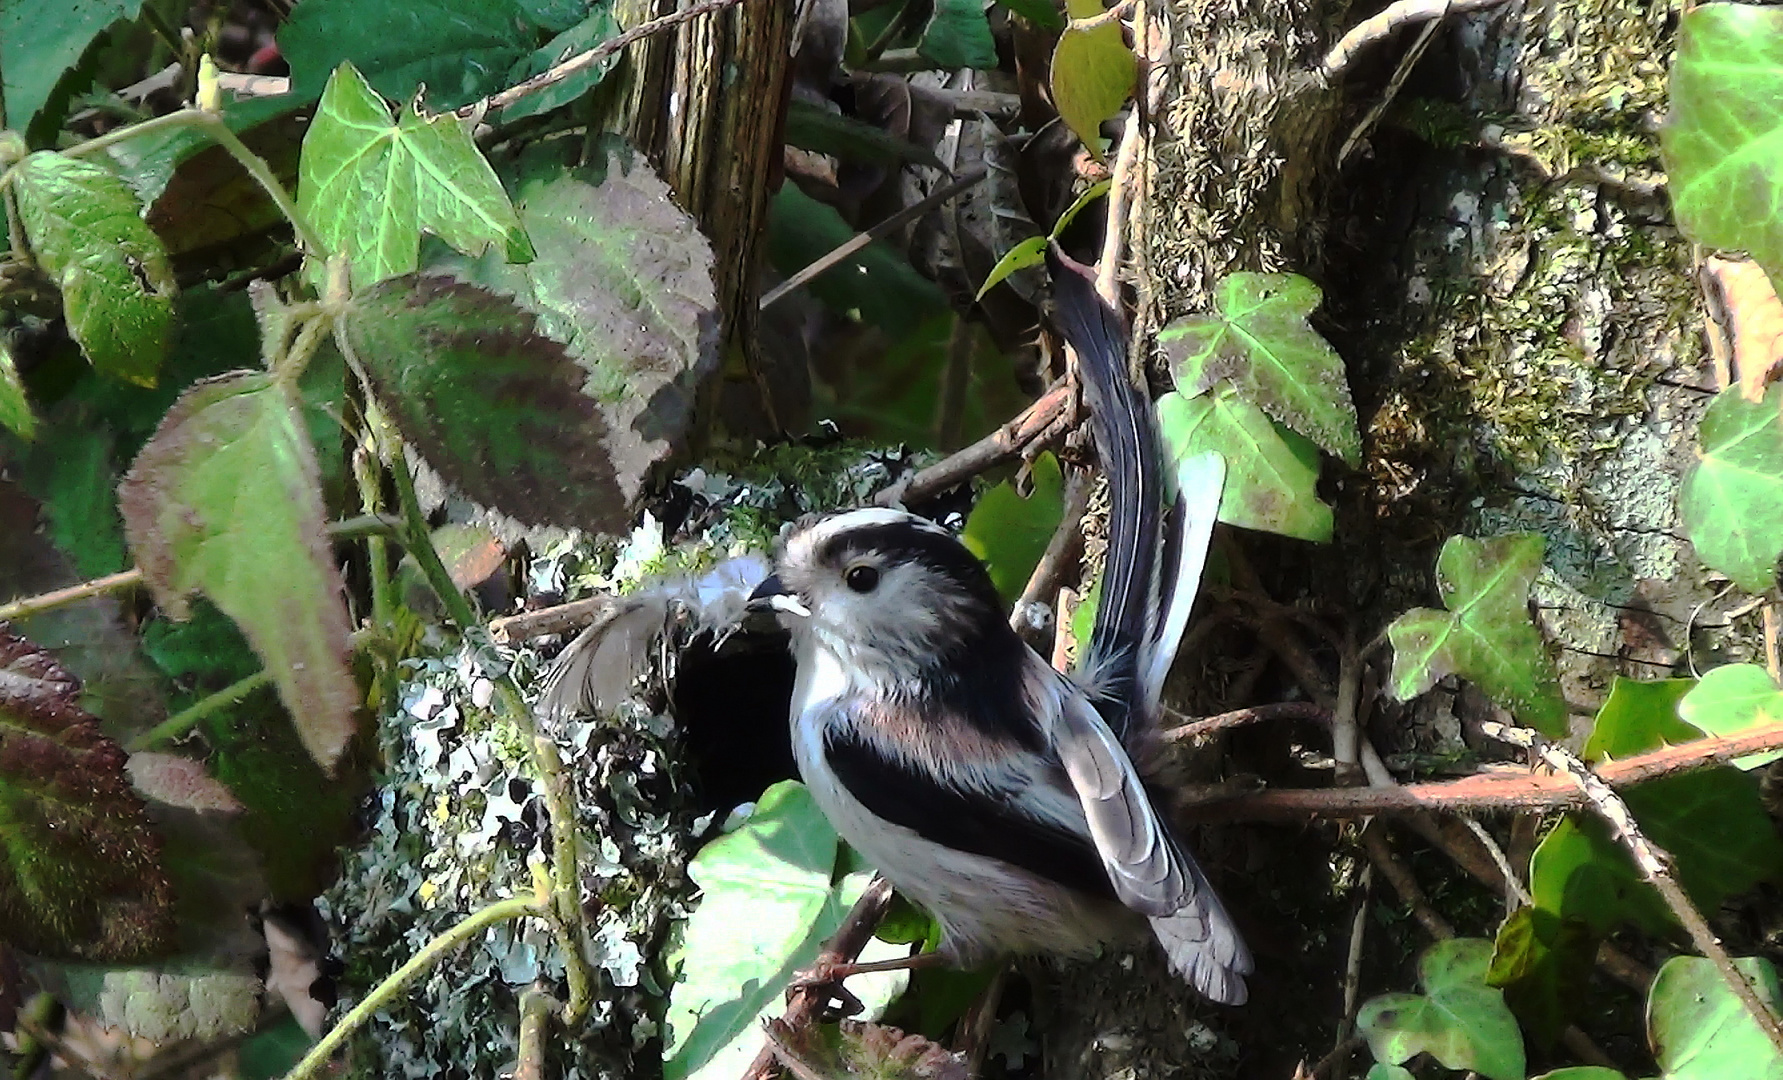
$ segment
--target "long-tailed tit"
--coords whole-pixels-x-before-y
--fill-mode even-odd
[[[1051,252],[1058,324],[1079,357],[1098,451],[1111,485],[1109,544],[1094,635],[1074,678],[1058,673],[1012,630],[984,566],[946,529],[900,510],[860,509],[802,522],[785,539],[772,576],[755,589],[750,603],[775,610],[792,635],[798,673],[791,710],[794,753],[803,778],[841,836],[938,921],[943,958],[963,965],[1004,953],[1087,954],[1148,924],[1176,972],[1212,1001],[1244,1002],[1252,958],[1210,884],[1160,815],[1135,759],[1155,731],[1161,690],[1196,592],[1225,471],[1217,455],[1191,459],[1177,471],[1175,503],[1165,513],[1163,463],[1149,401],[1130,382],[1122,321],[1096,294],[1083,270]]]

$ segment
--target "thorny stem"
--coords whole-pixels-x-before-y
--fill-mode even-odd
[[[345,1040],[374,1014],[388,1006],[411,983],[441,959],[488,928],[503,922],[530,916],[543,917],[547,915],[549,900],[532,894],[496,902],[470,915],[432,940],[399,968],[375,987],[317,1042],[287,1075],[286,1080],[305,1080],[318,1074]]]
[[[1535,750],[1548,764],[1580,787],[1593,810],[1606,821],[1632,856],[1643,877],[1655,887],[1699,950],[1713,963],[1722,978],[1778,1052],[1783,1054],[1783,1022],[1761,998],[1749,979],[1736,966],[1704,918],[1679,885],[1669,869],[1671,855],[1644,837],[1629,807],[1601,777],[1569,751],[1527,729],[1489,722],[1480,725],[1487,736]]]
[[[241,701],[254,692],[272,682],[272,674],[267,669],[261,669],[212,694],[208,695],[177,713],[137,738],[127,748],[132,752],[146,750],[177,739],[210,715]]]
[[[532,759],[545,789],[554,842],[550,894],[544,907],[564,954],[571,998],[562,1016],[566,1029],[574,1029],[585,1017],[591,1004],[593,977],[583,946],[587,931],[581,900],[575,825],[564,768],[555,747],[544,734],[534,731]],[[445,605],[448,619],[458,630],[467,647],[481,654],[489,652],[478,618],[463,592],[454,584],[431,541],[401,440],[394,432],[380,432],[401,507],[407,549]],[[500,712],[517,726],[532,727],[532,717],[518,688],[507,673],[493,674],[500,666],[493,656],[479,666],[489,670]]]

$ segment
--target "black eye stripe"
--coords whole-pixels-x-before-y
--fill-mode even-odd
[[[915,562],[944,576],[961,592],[978,600],[993,610],[1000,610],[1001,603],[984,565],[957,540],[948,534],[907,523],[889,523],[863,526],[839,533],[827,539],[816,554],[818,561],[841,568],[858,559],[871,559],[884,567]]]

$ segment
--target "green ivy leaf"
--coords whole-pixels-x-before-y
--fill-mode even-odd
[[[324,243],[348,256],[355,286],[362,288],[416,270],[422,231],[433,233],[461,252],[478,256],[490,245],[499,245],[511,261],[526,262],[533,254],[526,232],[494,173],[474,144],[464,123],[452,115],[430,116],[411,104],[394,123],[385,103],[350,64],[343,64],[330,79],[304,143],[299,169],[298,206]]]
[[[142,219],[137,200],[120,178],[104,167],[87,160],[42,151],[29,156],[19,165],[14,184],[22,223],[34,255],[60,286],[69,331],[96,369],[140,385],[153,387],[166,354],[176,285],[162,245]]]
[[[311,757],[328,770],[354,731],[359,695],[347,665],[349,626],[341,578],[328,545],[316,463],[299,407],[288,390],[262,373],[240,373],[200,382],[184,393],[138,456],[120,488],[119,501],[130,546],[163,608],[177,618],[185,617],[187,596],[200,591],[240,626],[269,671]]]
[[[1308,440],[1279,426],[1254,405],[1242,399],[1227,383],[1207,394],[1187,399],[1174,391],[1161,396],[1156,405],[1161,431],[1174,461],[1208,450],[1218,451],[1229,465],[1218,520],[1234,525],[1324,543],[1332,537],[1333,519],[1331,508],[1319,500],[1316,491],[1319,468],[1318,450]]]
[[[1055,47],[1050,70],[1051,95],[1060,117],[1099,161],[1104,156],[1099,125],[1117,113],[1133,92],[1138,70],[1137,61],[1118,22],[1109,22],[1090,29],[1066,26]],[[1100,0],[1067,0],[1067,13],[1075,20],[1101,15],[1104,10]]]
[[[106,31],[119,22],[137,18],[145,0],[61,0],[51,3],[34,3],[29,0],[0,0],[0,69],[8,125],[27,134],[35,145],[50,145],[71,97],[91,81],[91,72],[83,62]]]
[[[1783,1077],[1783,1059],[1710,960],[1692,956],[1676,956],[1662,966],[1651,987],[1647,1011],[1650,1040],[1665,1080],[1778,1080]],[[1755,984],[1758,995],[1775,1015],[1783,1004],[1783,995],[1775,968],[1766,959],[1755,957],[1736,959],[1733,964]]]
[[[1751,664],[1723,665],[1708,672],[1678,704],[1678,713],[1683,720],[1707,735],[1730,737],[1750,728],[1783,721],[1783,692],[1763,667]],[[1783,756],[1783,752],[1769,752],[1736,759],[1736,767],[1748,770],[1768,764]]]
[[[1470,681],[1520,720],[1556,739],[1567,735],[1566,711],[1555,670],[1527,608],[1529,591],[1541,566],[1545,541],[1535,534],[1514,534],[1489,540],[1452,536],[1439,554],[1436,583],[1446,611],[1419,608],[1403,614],[1390,625],[1387,632],[1395,653],[1389,688],[1397,700],[1407,700],[1430,689],[1440,679],[1452,673]]]
[[[497,293],[442,277],[411,276],[389,280],[353,301],[340,326],[396,427],[444,477],[471,498],[530,524],[566,524],[604,532],[623,528],[630,515],[608,447],[608,428],[583,387],[587,376],[562,344],[536,331],[534,315]]]
[[[1505,1001],[1540,1048],[1551,1049],[1564,1029],[1572,1022],[1590,980],[1598,939],[1581,919],[1564,919],[1547,909],[1526,905],[1512,912],[1498,931],[1486,982],[1503,990]]]
[[[1205,393],[1222,379],[1230,379],[1242,396],[1288,427],[1307,436],[1325,450],[1353,465],[1360,461],[1360,436],[1342,361],[1333,348],[1311,327],[1306,318],[1319,304],[1323,293],[1310,281],[1297,275],[1239,272],[1224,277],[1215,290],[1216,314],[1178,319],[1159,333],[1158,341],[1170,363],[1178,389],[1190,398]]]
[[[1033,488],[1027,499],[1021,496],[1010,481],[1002,482],[982,494],[968,518],[960,540],[985,564],[998,591],[1007,603],[1019,598],[1059,524],[1063,513],[1063,478],[1057,459],[1049,452],[1036,457],[1032,469]]]
[[[1396,1066],[1426,1051],[1450,1069],[1470,1069],[1492,1080],[1524,1080],[1526,1058],[1521,1034],[1501,992],[1485,982],[1493,945],[1481,939],[1455,938],[1434,944],[1419,960],[1420,981],[1426,994],[1387,994],[1369,1000],[1359,1009],[1355,1027],[1367,1040],[1377,1061]]]
[[[1680,718],[1680,703],[1697,683],[1693,679],[1638,681],[1618,676],[1614,680],[1610,694],[1599,710],[1583,750],[1583,756],[1593,762],[1630,757],[1665,744],[1677,744],[1700,738],[1702,733]]]
[[[619,34],[620,28],[609,6],[601,5],[514,66],[505,79],[506,85],[516,85],[534,76],[542,74],[570,57],[597,47]],[[600,61],[561,81],[529,95],[501,111],[500,120],[504,124],[546,112],[572,102],[599,84],[620,60],[622,52],[613,52]]]
[[[509,73],[538,49],[544,29],[525,0],[385,0],[369,5],[353,0],[306,0],[300,11],[295,9],[276,35],[282,54],[290,64],[293,91],[313,95],[343,60],[366,75],[373,87],[390,99],[407,101],[424,85],[432,106],[441,110],[458,108],[507,86]]]
[[[1661,153],[1679,226],[1689,238],[1707,247],[1747,250],[1775,282],[1783,280],[1783,108],[1783,10],[1747,4],[1719,3],[1700,5],[1683,13],[1670,84],[1670,113],[1660,133]]]
[[[1569,815],[1546,836],[1530,858],[1530,890],[1536,907],[1560,919],[1582,921],[1596,937],[1603,937],[1627,920],[1653,933],[1663,933],[1670,927],[1669,916],[1658,894],[1643,882],[1635,866],[1597,818]]]
[[[937,67],[950,70],[962,68],[995,69],[998,65],[998,58],[982,0],[935,0],[929,21],[917,46],[918,54]]]
[[[1771,385],[1761,403],[1747,402],[1738,386],[1721,392],[1704,415],[1698,431],[1701,443],[1698,460],[1685,478],[1680,497],[1680,514],[1688,537],[1704,562],[1750,592],[1763,592],[1776,582],[1779,556],[1783,556],[1783,383]]]
[[[5,335],[0,335],[0,424],[25,440],[34,439],[36,430],[36,420],[18,373],[15,360]]]
[[[0,822],[0,941],[43,957],[113,962],[144,959],[166,951],[173,943],[173,889],[161,865],[161,842],[125,772],[125,752],[99,730],[98,721],[79,706],[80,683],[47,652],[0,622]]]
[[[536,315],[541,331],[563,344],[586,373],[585,389],[605,425],[604,448],[613,461],[614,498],[633,508],[660,469],[685,448],[702,391],[719,374],[718,308],[712,273],[713,253],[695,222],[676,206],[669,188],[640,160],[626,162],[613,154],[601,168],[569,168],[540,154],[524,160],[511,186],[522,225],[538,242],[533,262],[510,265],[492,251],[476,262],[446,256],[433,264],[453,276],[499,291]]]
[[[722,1048],[755,1024],[758,1013],[782,993],[793,974],[810,961],[846,912],[837,903],[832,883],[839,847],[835,833],[807,789],[788,780],[767,789],[742,827],[708,844],[693,859],[687,871],[703,895],[666,964],[675,977],[669,992],[663,1070],[666,1080],[682,1080],[697,1071]]]

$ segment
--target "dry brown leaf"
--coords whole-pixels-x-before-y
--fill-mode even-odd
[[[1765,385],[1783,376],[1783,305],[1763,269],[1755,262],[1709,257],[1701,270],[1708,315],[1708,334],[1719,386],[1740,385],[1744,397],[1753,403],[1763,401]]]

